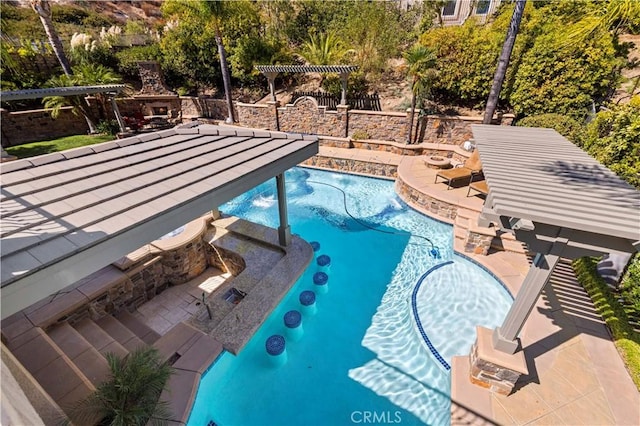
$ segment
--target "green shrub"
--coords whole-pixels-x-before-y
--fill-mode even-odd
[[[598,112],[594,120],[587,125],[586,130],[579,141],[579,145],[595,158],[633,186],[640,189],[640,96],[635,96],[628,105],[611,106],[603,111]]]
[[[355,98],[368,93],[369,85],[363,73],[361,72],[354,72],[349,75],[347,86],[347,98]],[[342,85],[340,77],[338,74],[328,74],[322,83],[321,87],[327,92],[339,98],[341,97],[342,89]]]
[[[85,18],[89,17],[89,12],[84,8],[71,5],[52,5],[51,9],[52,15],[52,20],[55,22],[68,24],[83,25]]]
[[[361,130],[357,130],[352,134],[351,138],[355,140],[363,140],[370,139],[370,135],[365,131]]]
[[[102,120],[96,125],[96,129],[100,134],[115,135],[120,132],[120,128],[116,120]]]
[[[621,295],[632,311],[629,313],[637,318],[640,318],[640,254],[636,253],[635,257],[630,262],[620,284]]]
[[[551,113],[545,114],[535,115],[523,118],[516,123],[517,126],[526,127],[550,128],[555,130],[563,136],[573,142],[577,141],[580,133],[583,129],[583,126],[576,120],[565,115]]]
[[[147,61],[151,60],[160,61],[162,57],[159,45],[155,43],[144,46],[135,46],[124,49],[115,53],[115,57],[117,61],[117,68],[118,72],[125,76],[132,78],[137,78],[139,74],[138,63],[140,61]]]

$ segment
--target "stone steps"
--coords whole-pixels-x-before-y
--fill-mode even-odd
[[[78,401],[85,398],[96,389],[91,382],[44,330],[39,327],[33,327],[7,342],[7,346],[16,358],[42,387],[43,389],[68,416],[72,417],[72,409]],[[86,418],[83,422],[74,422],[74,424],[87,424]],[[95,424],[97,419],[88,423]],[[60,380],[61,376],[65,380]]]
[[[109,377],[109,367],[107,362],[103,355],[95,348],[75,329],[66,322],[57,325],[48,330],[47,333],[53,342],[58,346],[93,385],[97,386]]]
[[[127,349],[114,339],[103,329],[90,319],[86,319],[78,323],[74,324],[74,328],[95,348],[104,356],[108,353],[113,353],[118,356],[122,357],[126,356],[129,352]]]
[[[138,318],[126,311],[124,311],[117,315],[116,319],[131,331],[144,342],[149,345],[151,345],[157,341],[161,336]]]
[[[114,317],[108,315],[96,321],[96,324],[109,334],[112,338],[118,342],[130,352],[143,347],[147,346],[143,341],[124,325]]]

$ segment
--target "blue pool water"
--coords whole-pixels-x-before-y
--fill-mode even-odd
[[[315,315],[302,314],[303,335],[298,341],[286,340],[287,364],[275,367],[264,349],[267,338],[275,334],[287,335],[283,320],[284,313],[294,309],[300,310],[299,293],[314,289],[313,276],[318,270],[314,261],[237,357],[225,352],[203,377],[188,425],[204,426],[213,420],[217,425],[253,426],[346,425],[355,423],[448,425],[450,415],[450,372],[446,367],[453,355],[466,355],[475,338],[475,325],[494,327],[500,324],[512,301],[506,290],[489,273],[452,252],[452,226],[435,221],[408,208],[394,193],[393,182],[344,174],[297,168],[286,173],[289,219],[292,231],[308,241],[319,241],[319,253],[331,257],[327,294],[317,294]],[[223,212],[273,227],[279,226],[275,181],[270,181],[220,207]]]

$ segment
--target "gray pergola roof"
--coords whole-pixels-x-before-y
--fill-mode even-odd
[[[1,254],[2,318],[79,280],[149,242],[196,218],[238,195],[300,163],[318,152],[318,137],[304,135],[190,123],[173,129],[8,163],[0,165],[2,184],[0,207],[2,218],[0,225]]]
[[[112,92],[118,93],[122,91],[126,88],[126,85],[120,84],[115,84],[113,85],[100,85],[84,86],[62,87],[52,88],[32,89],[13,91],[8,91],[0,92],[0,100],[4,102],[31,99],[37,99],[49,96],[68,96],[85,95],[97,93]]]
[[[640,240],[640,192],[617,176],[586,153],[552,129],[482,125],[472,125],[472,131],[479,151],[484,173],[490,192],[483,212],[486,217],[501,218],[503,225],[507,219],[513,225],[520,219],[532,222],[536,227],[537,239],[544,239],[544,234],[571,230],[574,248],[604,252],[619,250],[630,251]],[[514,228],[527,229],[521,223]],[[536,244],[529,238],[528,244]]]
[[[349,73],[357,70],[359,66],[345,65],[310,65],[306,66],[298,65],[256,65],[255,68],[259,71],[263,73],[271,72],[274,73],[288,72],[295,73],[306,73],[310,72],[325,73]]]

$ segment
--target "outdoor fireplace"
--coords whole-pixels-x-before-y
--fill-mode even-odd
[[[140,101],[141,106],[141,110],[144,116],[149,118],[153,117],[176,118],[180,109],[180,100],[177,94],[168,89],[164,83],[161,70],[159,64],[154,61],[143,61],[138,63],[140,76],[142,83],[142,90],[133,97]]]

